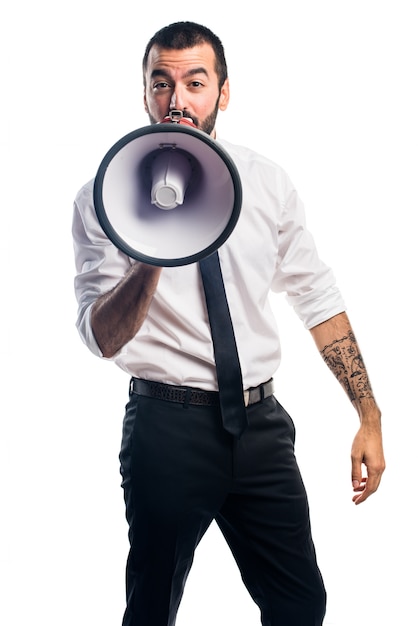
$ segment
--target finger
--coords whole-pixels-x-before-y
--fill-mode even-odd
[[[378,489],[381,479],[382,473],[371,473],[365,480],[364,487],[360,490],[360,488],[354,491],[361,491],[361,493],[357,493],[352,499],[355,504],[359,504],[363,502]]]
[[[353,490],[357,492],[360,492],[364,490],[366,486],[367,480],[367,478],[363,478],[361,482],[359,483],[358,484],[358,480],[354,486],[353,484]]]

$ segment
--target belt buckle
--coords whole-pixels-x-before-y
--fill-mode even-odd
[[[244,397],[244,404],[246,408],[249,404],[250,396],[250,391],[248,388],[246,391],[245,389],[243,393]]]

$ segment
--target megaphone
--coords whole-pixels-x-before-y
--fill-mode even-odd
[[[211,254],[225,242],[235,228],[241,210],[242,190],[239,173],[233,161],[224,148],[207,134],[200,130],[179,111],[174,111],[163,122],[138,129],[121,138],[106,154],[99,167],[94,183],[94,206],[100,225],[110,240],[122,251],[135,260],[158,266],[179,266],[193,263]]]

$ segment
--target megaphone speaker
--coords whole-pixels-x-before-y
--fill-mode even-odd
[[[99,167],[94,183],[94,204],[98,219],[106,235],[119,249],[135,260],[158,266],[178,266],[193,263],[212,253],[224,243],[233,231],[240,215],[242,200],[242,189],[239,174],[233,160],[220,144],[191,124],[171,122],[152,125],[135,130],[118,141],[106,154]]]

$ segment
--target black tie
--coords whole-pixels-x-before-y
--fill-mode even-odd
[[[248,424],[244,400],[241,369],[235,339],[221,271],[218,253],[216,252],[206,258],[199,261],[213,342],[215,360],[218,382],[219,396],[224,428],[236,437],[240,436]]]

